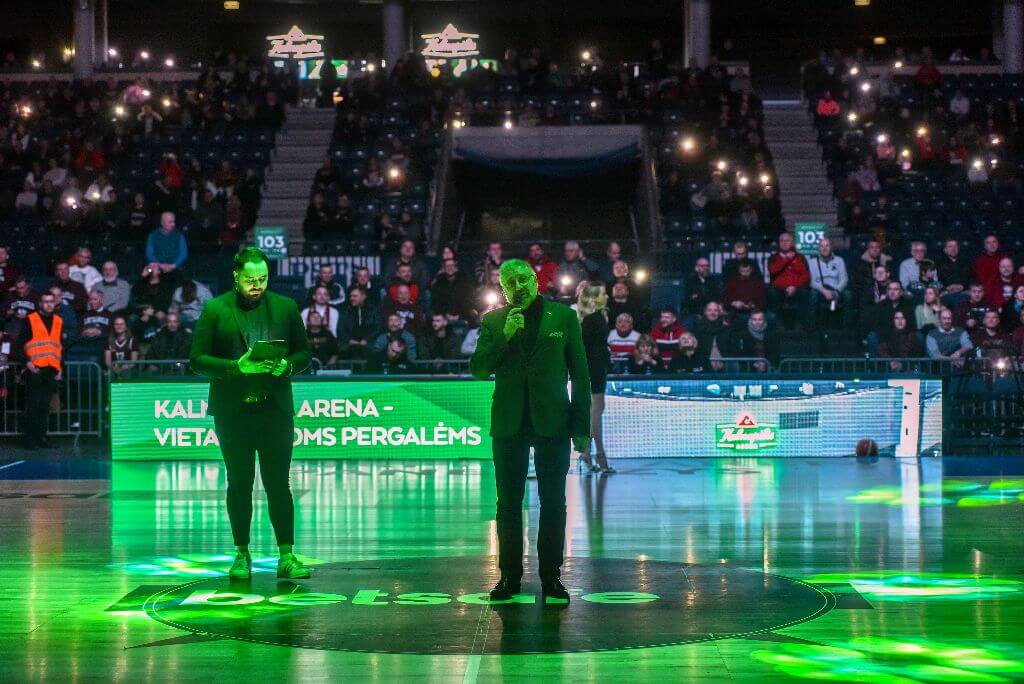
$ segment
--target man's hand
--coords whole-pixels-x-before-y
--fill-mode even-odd
[[[238,366],[241,373],[245,375],[249,375],[265,373],[269,373],[273,371],[277,362],[273,361],[261,361],[251,360],[250,357],[252,350],[250,347],[245,354],[238,359]]]
[[[288,369],[289,364],[286,359],[281,358],[276,364],[271,372],[272,376],[279,377],[285,373]]]
[[[571,440],[576,451],[583,453],[588,453],[590,442],[590,436],[572,436]]]
[[[62,370],[58,370],[56,374],[54,379],[59,382],[62,378]]]
[[[27,369],[34,374],[39,374],[40,370],[33,362],[29,361],[26,365]]]
[[[518,330],[525,328],[525,319],[521,309],[517,307],[513,307],[510,311],[505,321],[503,332],[506,340],[511,340]]]
[[[793,296],[796,292],[798,288],[795,286],[787,286],[785,289],[786,296],[789,297]]]

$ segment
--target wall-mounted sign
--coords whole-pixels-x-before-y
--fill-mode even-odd
[[[421,53],[424,57],[453,58],[477,56],[479,52],[476,40],[480,34],[461,33],[453,24],[448,24],[440,33],[422,34],[421,38],[425,41],[425,46]]]
[[[305,59],[325,57],[322,43],[324,36],[320,35],[305,34],[297,25],[293,25],[288,33],[280,35],[265,36],[270,43],[270,48],[267,54],[270,58],[287,59]]]

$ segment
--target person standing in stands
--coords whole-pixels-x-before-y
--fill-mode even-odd
[[[268,509],[280,552],[277,577],[292,579],[310,578],[311,572],[294,554],[294,507],[289,481],[294,425],[294,406],[290,378],[310,365],[311,354],[306,330],[294,300],[268,291],[269,261],[264,253],[250,246],[236,254],[233,261],[234,289],[209,301],[196,324],[190,358],[193,370],[210,378],[209,406],[227,471],[227,507],[237,553],[228,575],[233,578],[251,578],[252,562],[249,549],[256,453],[268,502]],[[285,356],[276,360],[251,359],[256,342],[285,339]]]
[[[588,364],[591,396],[590,433],[596,451],[594,457],[597,462],[595,466],[589,452],[580,452],[579,457],[580,463],[604,475],[614,473],[615,469],[609,466],[604,449],[602,423],[605,401],[606,378],[609,372],[611,363],[608,341],[609,335],[609,321],[606,306],[608,297],[604,283],[595,281],[587,284],[578,295],[577,304],[577,312],[580,319],[584,347]]]
[[[61,380],[64,337],[63,322],[60,316],[54,313],[57,299],[52,293],[46,292],[39,297],[39,310],[29,313],[14,346],[16,350],[20,350],[26,361],[25,390],[26,397],[24,421],[25,449],[50,448],[46,435],[51,397],[57,390],[57,383]]]

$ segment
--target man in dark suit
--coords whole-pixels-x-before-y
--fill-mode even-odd
[[[470,362],[471,373],[480,380],[495,374],[491,431],[497,493],[497,524],[501,578],[490,594],[491,600],[507,600],[519,592],[523,572],[522,508],[530,451],[533,446],[540,501],[540,514],[537,549],[544,601],[568,602],[569,596],[559,579],[563,556],[566,519],[565,492],[571,441],[578,451],[586,452],[590,434],[590,383],[580,324],[574,309],[539,297],[536,274],[526,262],[514,258],[500,265],[500,283],[510,305],[490,311],[482,319],[479,340]],[[571,401],[566,388],[567,378],[572,381]]]
[[[249,534],[253,510],[252,493],[255,476],[255,453],[259,455],[261,477],[267,496],[270,517],[280,549],[277,577],[298,579],[310,577],[310,570],[294,556],[294,506],[288,482],[293,440],[294,410],[290,377],[309,366],[311,353],[306,332],[295,301],[268,291],[268,262],[266,256],[256,248],[245,248],[234,257],[234,289],[207,302],[194,329],[190,359],[193,370],[211,378],[208,404],[227,470],[227,507],[237,554],[229,575],[233,578],[251,577]],[[287,354],[279,360],[252,360],[252,347],[259,340],[286,340]]]

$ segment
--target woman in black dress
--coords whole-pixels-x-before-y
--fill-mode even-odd
[[[607,296],[604,284],[600,282],[590,282],[580,288],[577,301],[577,312],[580,317],[584,347],[588,362],[591,387],[591,437],[596,450],[595,457],[598,464],[594,464],[589,453],[578,455],[580,467],[585,465],[593,472],[599,471],[603,475],[615,472],[608,464],[604,449],[602,429],[602,419],[604,408],[606,377],[610,368],[610,353],[608,347],[609,322],[606,308]]]

